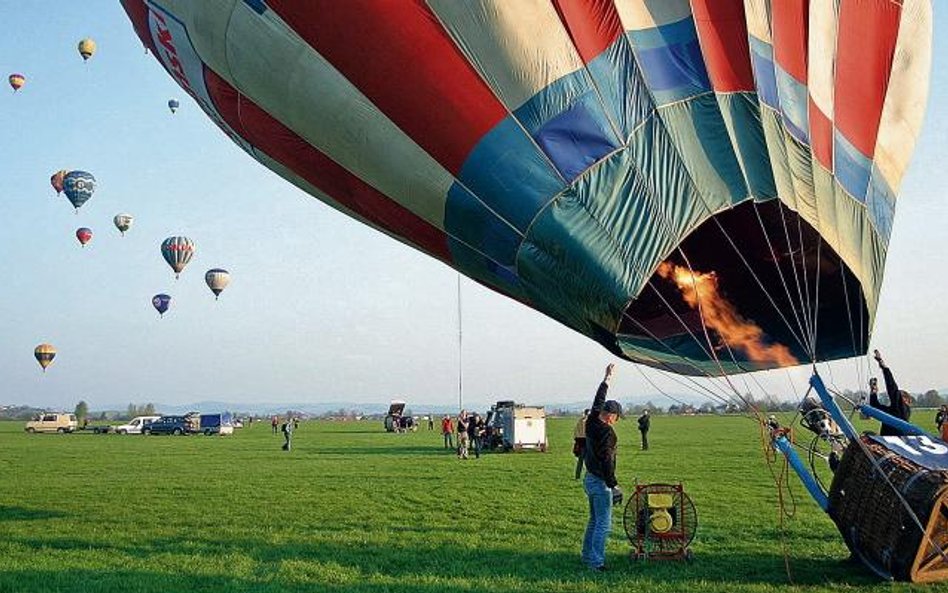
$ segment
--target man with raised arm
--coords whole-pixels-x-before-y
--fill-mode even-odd
[[[886,390],[890,403],[886,406],[878,400],[878,387],[875,378],[870,380],[870,406],[905,421],[909,421],[911,410],[910,406],[911,398],[907,392],[899,389],[890,369],[883,360],[879,351],[875,349],[874,357],[883,373]],[[879,435],[886,436],[905,436],[901,430],[883,423]]]
[[[598,389],[586,421],[584,459],[587,471],[584,481],[584,486],[589,502],[590,514],[584,537],[582,551],[582,560],[591,569],[597,571],[605,571],[605,544],[611,528],[612,506],[621,502],[622,494],[618,487],[615,472],[617,439],[613,426],[622,415],[621,405],[615,400],[606,400],[609,383],[614,371],[614,364],[609,364],[606,369],[604,378]]]

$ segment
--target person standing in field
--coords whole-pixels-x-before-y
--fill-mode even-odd
[[[444,448],[449,449],[454,449],[453,435],[454,429],[453,422],[449,415],[445,415],[442,420],[441,425],[444,443]]]
[[[582,562],[594,571],[605,571],[605,545],[611,526],[613,504],[621,504],[622,496],[615,474],[617,439],[613,426],[622,415],[622,407],[617,401],[605,399],[615,366],[610,363],[606,368],[605,375],[598,389],[586,421],[585,432],[586,438],[584,460],[586,468],[584,487],[589,503],[589,517],[584,536],[582,550]]]
[[[458,443],[457,454],[459,459],[468,459],[468,454],[469,437],[468,435],[469,423],[470,421],[465,410],[462,409],[457,419],[457,439]]]
[[[294,425],[293,420],[287,417],[287,421],[282,425],[282,431],[284,435],[285,441],[281,449],[285,451],[290,451],[291,449],[292,433],[293,435]]]
[[[434,429],[434,418],[433,414],[429,414],[428,417],[428,430],[431,431]]]
[[[874,350],[874,357],[883,373],[886,390],[890,403],[886,406],[878,400],[878,386],[875,378],[870,379],[870,406],[904,421],[909,421],[911,413],[911,396],[905,391],[899,389],[891,371],[882,359],[879,350]],[[901,429],[882,423],[880,431],[880,436],[905,436]]]
[[[948,442],[948,417],[948,405],[941,405],[939,411],[936,413],[935,422],[939,432],[939,435],[942,441]]]
[[[574,438],[573,453],[577,459],[575,469],[575,479],[578,480],[581,476],[584,463],[585,447],[585,425],[590,409],[585,409],[582,414],[575,427],[573,437]]]
[[[475,458],[479,459],[481,447],[481,439],[484,428],[484,423],[479,414],[475,414],[469,418],[468,432],[470,447],[473,447]]]
[[[277,434],[278,432],[279,421],[277,416],[273,415],[271,418],[271,422],[272,434]]]
[[[648,438],[648,433],[650,429],[650,413],[648,409],[645,409],[642,414],[638,418],[638,430],[640,431],[641,435],[642,446],[641,447],[643,451],[649,449]]]

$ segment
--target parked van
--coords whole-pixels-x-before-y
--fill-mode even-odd
[[[134,418],[126,424],[114,427],[114,431],[119,434],[141,434],[144,427],[149,425],[160,417],[156,415],[154,416],[140,416]]]
[[[26,422],[25,431],[29,433],[44,432],[71,433],[77,429],[78,425],[77,419],[74,414],[57,413],[46,413],[35,416],[32,420]]]

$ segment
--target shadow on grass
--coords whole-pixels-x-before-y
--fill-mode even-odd
[[[455,454],[452,450],[448,450],[428,444],[411,445],[407,444],[395,444],[388,446],[356,447],[320,447],[318,441],[312,448],[307,450],[306,454],[329,454],[347,456],[358,455],[435,456],[449,457]],[[298,451],[300,445],[294,444]]]
[[[0,522],[42,520],[60,517],[64,515],[61,512],[38,509],[33,509],[21,507],[0,505]]]
[[[730,590],[753,585],[780,587],[788,584],[782,555],[764,551],[758,553],[704,552],[692,563],[640,563],[610,553],[610,572],[602,574],[591,573],[580,564],[578,553],[525,551],[488,545],[473,549],[465,545],[419,546],[417,539],[405,544],[341,543],[329,534],[314,541],[273,542],[260,539],[194,539],[191,533],[178,538],[157,538],[131,542],[96,541],[55,538],[11,538],[12,544],[36,549],[39,555],[50,549],[105,555],[128,566],[128,558],[147,563],[159,555],[165,564],[176,564],[175,556],[184,557],[186,566],[199,566],[201,557],[208,559],[208,564],[218,566],[222,558],[246,557],[256,561],[252,576],[246,577],[224,574],[211,578],[206,571],[176,572],[169,566],[172,578],[183,578],[189,591],[212,590],[245,591],[295,590],[440,593],[444,591],[497,591],[544,592],[594,580],[603,584],[667,591],[684,591],[692,588]],[[0,590],[104,591],[124,582],[134,583],[136,591],[162,591],[175,590],[168,573],[126,570],[83,571],[85,576],[40,568],[33,570],[0,570]],[[859,565],[840,558],[813,558],[791,562],[794,586],[826,586],[830,583],[845,583],[850,586],[877,583]],[[287,573],[286,566],[297,567],[302,573]],[[92,584],[102,581],[101,590]]]

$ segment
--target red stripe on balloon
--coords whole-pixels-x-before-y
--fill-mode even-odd
[[[554,7],[571,38],[584,63],[589,63],[598,56],[623,33],[623,28],[613,0],[553,0]]]
[[[475,144],[507,115],[507,111],[454,44],[423,0],[400,1],[384,0],[268,0],[267,4],[304,40],[338,70],[393,122],[448,170],[457,175]]]
[[[838,130],[864,155],[871,158],[874,152],[883,106],[887,90],[898,33],[902,6],[888,0],[842,0],[839,9],[839,29],[837,43],[834,119]]]
[[[157,51],[152,38],[148,21],[149,9],[143,0],[121,0],[121,3],[133,25],[135,31],[144,45],[157,55]]]
[[[718,92],[756,91],[750,60],[748,37],[743,0],[692,0],[692,9],[706,67],[714,89]]]
[[[382,228],[405,239],[424,251],[446,262],[451,260],[446,237],[444,232],[415,215],[354,175],[323,154],[237,91],[210,69],[205,68],[205,84],[220,116],[238,135],[361,217]]]
[[[828,171],[833,171],[833,123],[825,113],[810,98],[809,103],[809,115],[810,137],[811,149],[818,162],[824,166]]]
[[[771,4],[772,14],[773,42],[775,60],[780,67],[798,81],[806,85],[807,79],[809,0],[781,0]]]

